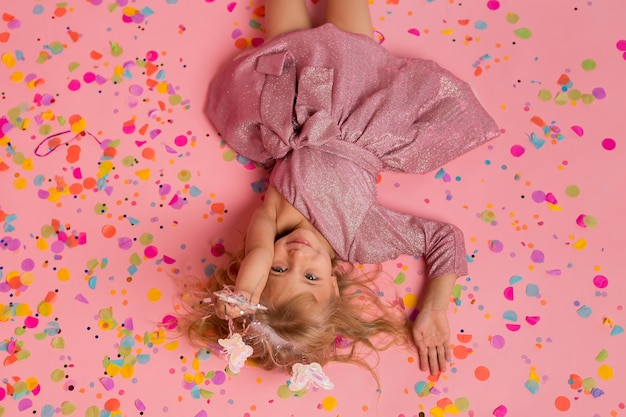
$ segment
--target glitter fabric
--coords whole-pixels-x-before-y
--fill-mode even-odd
[[[374,263],[394,259],[401,254],[424,255],[431,278],[453,272],[463,276],[467,271],[462,233],[454,226],[393,211],[378,205],[376,197],[376,180],[380,171],[424,173],[435,169],[498,135],[497,125],[481,106],[468,85],[430,60],[395,58],[371,38],[341,31],[330,23],[317,28],[284,34],[228,63],[210,84],[207,112],[217,130],[236,152],[268,166],[273,166],[269,182],[324,235],[341,259],[364,263]]]

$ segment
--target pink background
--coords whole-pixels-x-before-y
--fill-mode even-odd
[[[0,416],[42,415],[107,416],[447,416],[626,416],[625,283],[617,265],[623,255],[625,152],[626,9],[622,1],[447,1],[371,0],[373,23],[385,47],[399,55],[432,58],[470,82],[503,131],[501,138],[423,177],[383,174],[379,198],[389,206],[458,224],[465,231],[471,276],[459,279],[456,305],[449,306],[454,354],[449,371],[434,381],[418,370],[414,351],[398,348],[382,353],[377,369],[382,393],[367,372],[352,365],[332,364],[325,368],[336,386],[332,392],[313,390],[294,396],[285,387],[287,376],[247,367],[237,377],[224,374],[225,361],[158,331],[158,322],[179,308],[176,281],[191,274],[203,278],[222,262],[220,248],[234,249],[240,244],[245,222],[261,197],[254,186],[264,177],[221,143],[202,111],[208,82],[220,64],[262,36],[261,2],[146,0],[69,0],[65,2],[4,0],[0,6],[0,148]],[[422,264],[408,257],[384,264],[386,292],[400,296],[410,308],[423,282]],[[51,134],[85,129],[93,135],[63,145],[44,157],[35,156],[35,148]],[[318,15],[322,4],[308,3]]]

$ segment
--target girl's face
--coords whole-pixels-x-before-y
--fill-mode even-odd
[[[339,293],[336,278],[333,274],[331,258],[329,251],[317,237],[314,233],[305,229],[297,229],[276,241],[274,248],[274,257],[269,276],[268,284],[270,296],[273,303],[281,304],[295,295],[303,293],[311,293],[320,304],[325,305],[334,297],[338,297]]]

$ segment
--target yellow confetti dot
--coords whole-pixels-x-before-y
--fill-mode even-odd
[[[410,294],[406,294],[403,298],[404,303],[407,308],[415,308],[417,304],[417,296],[414,294],[408,293]]]
[[[127,379],[132,377],[134,373],[134,366],[131,364],[125,364],[121,367],[120,371],[120,375],[124,378],[128,378]]]
[[[21,82],[24,78],[24,74],[20,71],[14,71],[10,76],[10,80],[17,83],[17,82]]]
[[[43,316],[49,316],[51,315],[53,311],[53,307],[51,303],[44,301],[45,302],[41,302],[38,306],[38,313]]]
[[[120,372],[120,366],[112,363],[109,363],[106,368],[107,375],[110,377],[112,377],[117,376]]]
[[[573,245],[573,247],[578,250],[583,250],[586,246],[586,240],[583,238],[579,238]]]
[[[164,345],[164,348],[171,351],[177,349],[180,341],[176,340],[174,341],[173,341]]]
[[[57,272],[57,277],[59,280],[64,282],[69,280],[70,278],[70,273],[68,269],[66,268],[60,268]],[[39,241],[40,241],[45,239],[39,239]]]
[[[28,181],[24,178],[20,177],[13,181],[13,186],[14,186],[16,190],[22,190],[28,186]]]
[[[16,306],[15,311],[15,315],[19,317],[24,317],[32,314],[32,313],[28,304],[20,304]]]
[[[430,412],[431,416],[436,417],[445,417],[445,414],[443,409],[439,407],[434,407],[434,408],[430,410]]]
[[[154,302],[159,301],[162,295],[161,291],[157,288],[153,288],[149,290],[147,295],[149,301]]]
[[[40,250],[47,250],[49,247],[46,240],[44,238],[41,238],[37,239],[36,247]]]
[[[157,85],[157,92],[164,94],[168,92],[169,84],[166,82],[162,82]]]
[[[149,170],[151,169],[144,169],[137,171],[135,174],[142,180],[149,180],[151,171]]]
[[[332,396],[328,396],[323,399],[321,404],[322,404],[323,409],[327,411],[331,411],[336,407],[338,403],[336,398]]]
[[[31,285],[33,282],[35,277],[33,273],[31,272],[26,272],[21,275],[20,280],[21,281],[23,285]]]
[[[612,368],[608,365],[601,365],[598,369],[598,374],[601,379],[608,380],[612,379],[614,372]]]
[[[291,397],[292,396],[292,392],[291,391],[287,385],[282,385],[278,388],[277,393],[278,397],[282,399],[286,399]]]

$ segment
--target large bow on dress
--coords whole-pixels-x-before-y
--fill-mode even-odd
[[[376,156],[357,145],[342,139],[342,134],[338,121],[332,117],[334,68],[312,66],[296,67],[295,61],[289,52],[283,51],[261,56],[257,60],[256,71],[267,75],[262,89],[260,101],[260,112],[261,118],[260,131],[264,148],[275,159],[283,159],[290,151],[307,147],[330,153],[358,164],[376,176],[381,167],[380,162]]]

